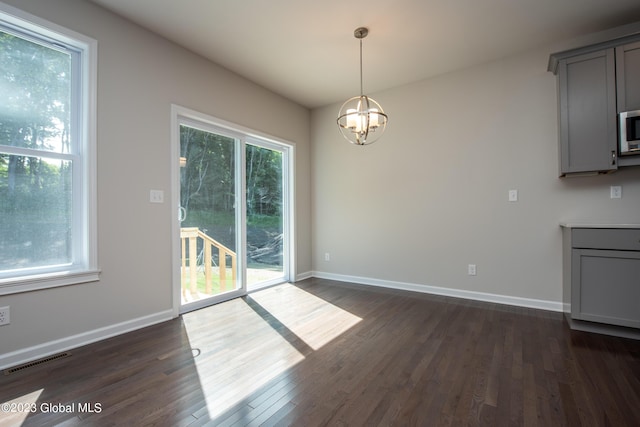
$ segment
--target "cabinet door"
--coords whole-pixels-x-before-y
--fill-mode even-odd
[[[560,176],[568,173],[609,171],[617,169],[617,156],[616,102],[614,49],[610,48],[600,51],[563,59],[559,63],[558,79],[559,83],[560,145]]]
[[[640,252],[625,251],[575,249],[572,252],[572,293],[571,312],[572,318],[577,319],[630,327],[640,327]]]
[[[618,112],[636,110],[640,109],[640,42],[630,43],[616,48],[616,61],[617,87],[617,102]]]

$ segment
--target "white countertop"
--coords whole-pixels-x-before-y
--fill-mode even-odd
[[[619,228],[640,229],[640,224],[634,224],[612,223],[598,223],[576,222],[561,222],[559,226],[566,228],[605,228],[610,229],[614,228],[617,229]]]

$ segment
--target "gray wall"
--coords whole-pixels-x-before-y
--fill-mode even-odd
[[[381,104],[390,117],[386,134],[375,144],[364,147],[352,146],[342,139],[334,124],[339,104],[312,111],[311,127],[313,179],[313,266],[315,275],[364,283],[474,297],[561,310],[561,221],[626,222],[640,223],[640,167],[604,176],[558,179],[556,80],[546,69],[549,53],[567,43],[526,52],[515,56],[372,95]],[[622,185],[624,198],[615,200],[609,198],[609,185]],[[507,191],[517,188],[520,201],[510,204]],[[477,276],[467,276],[467,264],[477,264]],[[330,252],[330,262],[325,261],[325,253]]]
[[[88,2],[76,0],[9,0],[8,3],[27,12],[84,34],[98,40],[98,173],[98,257],[102,273],[100,282],[0,297],[0,306],[11,306],[11,325],[0,327],[0,354],[18,353],[12,360],[87,341],[163,318],[172,308],[171,260],[170,149],[170,108],[173,103],[296,143],[297,253],[297,272],[311,272],[310,221],[310,173],[309,111]],[[149,189],[165,190],[165,203],[160,205],[149,203]]]

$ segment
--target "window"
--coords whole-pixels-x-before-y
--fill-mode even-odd
[[[0,219],[0,295],[50,287],[97,280],[95,192],[95,74],[96,42],[90,39],[0,3]]]

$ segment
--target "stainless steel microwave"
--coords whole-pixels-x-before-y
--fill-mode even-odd
[[[640,110],[632,111],[619,113],[619,155],[640,154]]]

